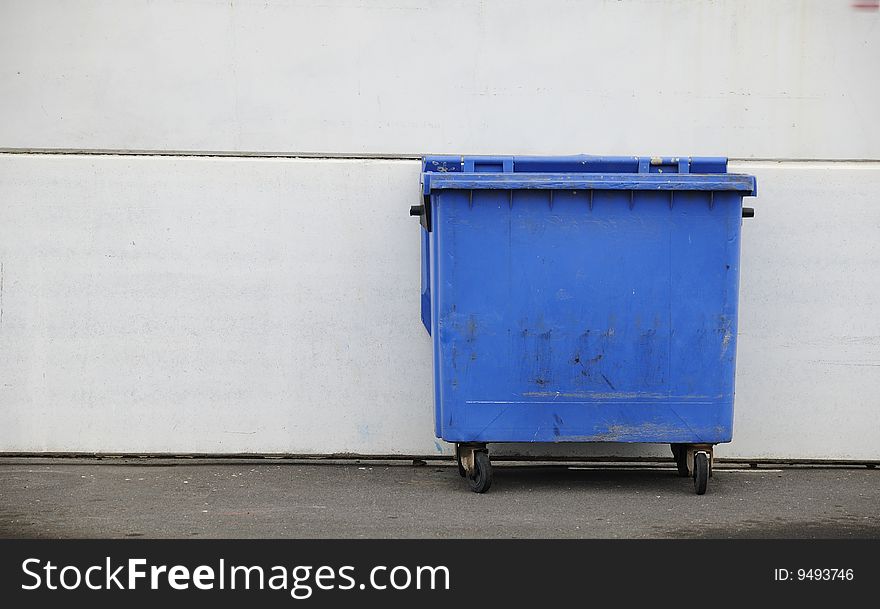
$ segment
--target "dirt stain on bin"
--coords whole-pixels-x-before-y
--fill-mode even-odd
[[[477,321],[474,315],[470,315],[467,322],[466,331],[466,342],[471,343],[475,341],[477,332]]]
[[[534,351],[535,368],[534,383],[542,387],[551,383],[552,360],[553,353],[551,341],[552,341],[552,330],[548,330],[537,335]]]

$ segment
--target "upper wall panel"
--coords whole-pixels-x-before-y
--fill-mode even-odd
[[[0,18],[0,148],[37,148],[369,154],[463,153],[548,154],[578,153],[727,155],[741,158],[880,159],[880,12],[856,9],[850,0],[603,1],[421,0],[127,0],[2,0]]]

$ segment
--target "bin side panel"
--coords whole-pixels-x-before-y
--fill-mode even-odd
[[[435,379],[439,436],[450,441],[572,441],[723,442],[731,438],[741,197],[738,193],[628,191],[601,191],[451,190],[435,196],[432,281],[434,302]]]
[[[431,284],[430,271],[431,267],[430,244],[429,232],[423,228],[420,229],[421,237],[421,320],[429,335],[431,334]]]
[[[432,336],[433,358],[433,382],[435,413],[435,436],[443,438],[443,418],[444,406],[442,386],[443,381],[442,372],[443,368],[441,364],[443,357],[440,340],[440,324],[439,317],[436,313],[439,309],[439,300],[440,290],[436,284],[438,276],[438,248],[437,231],[428,232],[422,228],[424,253],[423,260],[428,268],[426,272],[431,283],[428,296],[430,300],[428,322],[430,328],[428,333]],[[434,223],[437,219],[437,204],[428,206]],[[439,197],[431,194],[431,200],[434,204]]]

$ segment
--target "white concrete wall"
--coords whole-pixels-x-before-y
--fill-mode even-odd
[[[731,168],[759,177],[758,215],[744,229],[735,441],[720,454],[741,457],[880,459],[880,271],[880,84],[880,13],[854,10],[846,0],[789,1],[473,2],[312,0],[215,2],[194,0],[0,2],[0,150],[0,247],[0,451],[387,453],[433,454],[446,449],[433,440],[429,340],[418,320],[418,231],[406,212],[418,195],[418,163],[401,157],[425,152],[720,154],[747,159],[799,159],[803,162],[742,161]],[[612,447],[537,447],[537,453],[647,454],[645,448]],[[268,158],[273,153],[383,157],[387,159]],[[100,151],[160,151],[170,156],[100,155]],[[232,152],[232,157],[181,156],[176,153]],[[40,149],[84,154],[25,154]]]
[[[880,163],[736,163],[730,169],[755,174],[759,183],[756,218],[744,221],[741,274],[734,443],[720,454],[853,459],[880,459],[880,314]]]
[[[250,160],[159,157],[7,155],[0,158],[0,254],[2,265],[2,321],[0,325],[0,446],[5,450],[43,450],[201,452],[433,452],[430,340],[419,323],[418,224],[407,215],[409,204],[418,199],[418,162],[381,161]]]
[[[0,146],[28,148],[211,150],[358,153],[605,153],[715,154],[746,158],[868,159],[880,157],[880,122],[877,117],[880,88],[880,15],[851,9],[851,0],[481,0],[1,0],[0,5]]]

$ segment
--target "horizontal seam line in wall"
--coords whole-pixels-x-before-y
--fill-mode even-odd
[[[240,151],[205,151],[195,150],[191,151],[165,150],[79,149],[0,148],[0,154],[39,155],[82,155],[105,156],[151,156],[247,158],[288,158],[358,160],[419,160],[424,155],[349,153],[274,152]]]
[[[283,453],[229,453],[133,452],[124,453],[68,451],[0,451],[0,464],[15,459],[69,461],[93,461],[108,464],[133,464],[154,461],[174,462],[178,464],[197,464],[208,461],[217,462],[240,460],[245,461],[276,461],[317,463],[330,462],[405,461],[411,460],[434,461],[452,461],[452,455],[411,453],[397,454],[327,453],[323,454]],[[589,456],[567,455],[550,455],[538,456],[511,454],[496,454],[491,458],[498,461],[581,463],[603,464],[620,463],[666,464],[672,462],[672,457],[595,455]],[[819,467],[838,466],[880,466],[880,459],[858,459],[770,457],[717,457],[716,461],[726,463],[751,463],[765,465],[815,466]]]
[[[359,160],[420,160],[423,156],[434,155],[451,155],[449,153],[345,153],[311,152],[227,151],[123,149],[77,149],[55,148],[8,148],[0,147],[0,154],[25,155],[83,155],[106,156],[160,156],[183,157],[260,158],[285,158]],[[729,157],[729,162],[826,163],[880,163],[880,159],[835,158]],[[455,153],[450,156],[472,156],[468,153]]]

